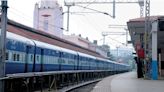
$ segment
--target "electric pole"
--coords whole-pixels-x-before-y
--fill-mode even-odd
[[[67,31],[69,31],[69,24],[70,14],[70,10],[71,6],[75,6],[74,5],[73,3],[66,3],[65,1],[65,6],[67,6]]]
[[[5,56],[6,42],[6,33],[7,19],[7,8],[8,8],[7,4],[7,0],[1,0],[1,5],[2,3],[1,8],[2,6],[1,15],[1,23],[0,38],[0,78],[3,78],[5,74]],[[4,80],[0,80],[0,92],[4,92]]]
[[[149,35],[150,30],[151,32],[150,24],[151,26],[150,21],[150,0],[145,0],[145,28],[144,39],[145,37],[144,42],[144,47],[145,53],[144,51],[145,56],[144,61],[145,59],[145,74],[146,72],[145,76],[148,77],[150,77],[146,74],[150,74],[150,71],[147,70],[151,70],[150,69],[149,64],[150,66],[148,51],[149,53],[148,48],[149,50],[148,44],[149,46],[149,37],[148,39]],[[152,67],[152,74],[155,74],[153,72],[155,72],[153,69],[155,68]],[[148,67],[149,69],[147,69]]]
[[[140,8],[140,17],[144,17],[144,0],[138,0]]]

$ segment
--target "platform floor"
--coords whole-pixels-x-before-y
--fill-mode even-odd
[[[122,74],[121,74],[109,77],[106,78],[101,81],[97,84],[96,85],[91,92],[164,92],[164,80],[151,80],[141,79],[143,78],[139,79],[137,77],[136,72],[130,72]]]

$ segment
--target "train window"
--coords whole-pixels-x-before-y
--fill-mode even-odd
[[[49,62],[52,62],[52,57],[50,55],[49,60]]]
[[[23,59],[22,60],[23,53],[20,53],[19,56],[19,61],[21,61],[22,63]]]
[[[51,57],[49,55],[48,60],[49,65],[51,62]]]
[[[50,55],[49,58],[49,63],[51,63],[52,59]]]
[[[39,62],[39,56],[37,54],[36,61]]]
[[[12,60],[12,52],[10,50],[8,53],[8,60]]]
[[[54,57],[52,55],[51,59],[52,61],[50,62],[54,63]]]
[[[47,55],[46,57],[45,55],[45,60],[44,60],[47,64],[48,60]]]
[[[52,63],[53,59],[52,60],[52,55],[50,58],[50,62]]]
[[[20,61],[20,55],[18,53],[16,59],[17,57],[17,61]]]
[[[52,51],[52,55],[55,55],[56,53],[56,51]]]
[[[16,54],[14,52],[13,57],[13,61],[16,61]]]
[[[48,56],[43,56],[45,57],[44,60],[46,64],[48,60],[47,57]]]
[[[41,57],[41,62],[45,61],[44,62],[47,60],[46,59],[45,55]]]
[[[25,55],[26,54],[22,53],[22,58],[21,56],[23,63],[25,60]]]
[[[74,55],[71,55],[71,59],[74,59]]]
[[[49,63],[49,56],[46,57],[47,63]]]
[[[50,63],[50,58],[51,57],[47,56],[47,62]]]
[[[9,58],[9,54],[10,53],[6,52],[6,60],[10,59]]]
[[[33,61],[33,55],[31,55],[30,60],[31,61]]]
[[[54,57],[52,55],[51,59],[53,63],[54,60]]]

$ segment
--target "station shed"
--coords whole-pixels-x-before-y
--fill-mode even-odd
[[[148,33],[147,40],[145,40],[145,17],[132,19],[127,22],[128,28],[131,38],[132,43],[136,51],[136,53],[138,57],[142,62],[143,63],[143,67],[142,69],[145,77],[147,78],[156,79],[154,80],[164,77],[164,16],[150,16],[149,19],[150,26],[150,30],[146,33]],[[144,49],[145,43],[146,41],[147,43],[147,53],[145,53],[145,47]]]

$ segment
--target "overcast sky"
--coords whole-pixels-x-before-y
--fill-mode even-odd
[[[109,28],[109,25],[114,25],[112,24],[121,25],[126,25],[126,22],[130,19],[136,18],[140,16],[139,5],[137,4],[125,4],[119,5],[117,3],[116,8],[116,18],[114,19],[109,16],[105,15],[101,13],[91,13],[75,14],[71,14],[70,17],[70,30],[69,32],[65,32],[65,34],[73,34],[73,33],[77,35],[82,33],[82,37],[88,37],[90,41],[97,40],[99,44],[102,44],[102,37],[101,32],[105,31],[114,32],[125,32],[125,30],[123,29],[115,29]],[[8,12],[8,17],[13,20],[31,27],[33,26],[33,12],[35,3],[41,1],[39,0],[8,0],[9,11]],[[124,35],[110,35],[106,37],[106,44],[110,45],[112,47],[110,48],[115,48],[116,46],[120,46],[120,47],[124,46],[121,44],[126,42],[126,36]],[[164,0],[151,0],[151,15],[164,15]],[[110,4],[101,4],[95,5],[92,4],[88,5],[88,8],[92,8],[99,11],[106,12],[110,14],[112,14],[112,5]],[[72,12],[88,12],[88,10],[86,9],[80,8],[76,6],[74,6],[70,8]],[[65,12],[66,10],[66,8],[63,3],[63,0],[58,0],[63,7],[64,9]],[[66,14],[64,14],[64,27],[66,30]],[[128,1],[130,1],[131,0],[126,0]],[[95,0],[90,0],[93,1]],[[94,11],[89,11],[92,12]]]

